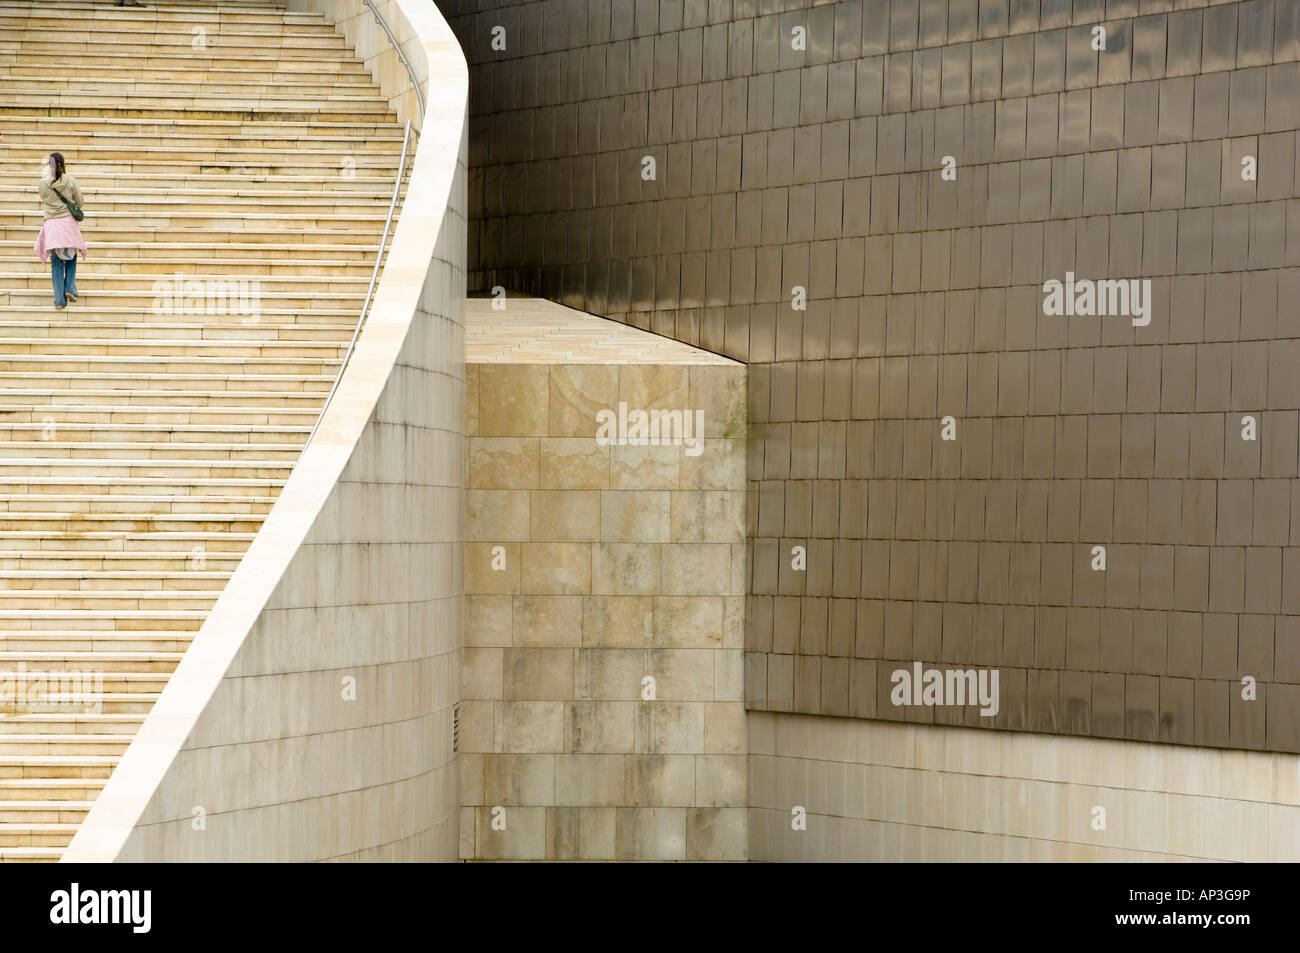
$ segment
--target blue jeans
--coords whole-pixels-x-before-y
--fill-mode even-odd
[[[66,262],[52,252],[50,256],[55,303],[56,307],[64,307],[67,303],[67,294],[77,295],[75,282],[76,262],[75,257]]]

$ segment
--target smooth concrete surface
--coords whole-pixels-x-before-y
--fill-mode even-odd
[[[464,384],[462,310],[465,252],[466,69],[458,45],[432,4],[411,0],[380,3],[427,93],[423,132],[372,310],[335,397],[268,519],[65,855],[64,860],[451,860],[457,853],[457,784],[453,746],[453,712],[459,693]],[[300,5],[337,21],[363,13],[360,3],[324,0]],[[359,55],[373,61],[384,36],[362,28],[356,34]],[[403,94],[390,69],[376,77],[395,100]]]
[[[470,299],[466,307],[468,389],[464,663],[461,726],[461,857],[477,860],[744,860],[747,853],[747,771],[743,698],[745,373],[743,365],[693,347],[537,299],[509,294],[494,311],[490,299]],[[699,426],[679,445],[665,429],[647,446],[603,442],[597,421],[604,410],[617,414],[622,404],[628,412],[699,412]]]
[[[750,858],[757,861],[1025,862],[1300,861],[1300,756],[925,725],[903,725],[856,719],[749,711],[750,789]],[[795,830],[796,807],[806,810],[806,828]]]

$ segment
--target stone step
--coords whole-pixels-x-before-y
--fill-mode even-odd
[[[9,714],[57,713],[52,696],[62,695],[74,698],[79,695],[92,707],[99,693],[126,694],[139,690],[148,693],[158,690],[166,683],[183,653],[115,652],[0,652],[0,673],[5,689],[0,695],[0,705]],[[6,737],[16,734],[19,738],[26,737],[20,733],[6,733]],[[77,705],[78,710],[87,710],[88,705]]]
[[[331,325],[298,325],[263,321],[211,326],[200,316],[175,315],[170,323],[161,320],[147,324],[136,322],[85,321],[80,319],[83,312],[77,311],[56,323],[38,320],[19,321],[0,316],[0,340],[35,342],[46,348],[55,342],[106,344],[112,342],[133,346],[142,342],[150,344],[196,344],[238,347],[242,346],[279,347],[305,346],[327,348],[331,346],[346,347],[355,325],[342,322]]]
[[[20,847],[0,847],[0,862],[11,863],[34,862],[57,862],[62,855],[65,848],[61,847],[42,847],[38,848]]]
[[[255,532],[265,519],[265,513],[147,513],[123,511],[116,513],[53,513],[0,511],[0,531],[28,532],[39,530],[53,533],[108,532],[132,533],[173,532]]]
[[[119,757],[129,744],[130,738],[119,735],[72,735],[52,733],[31,734],[9,733],[0,735],[0,756],[48,756],[60,753],[77,756],[81,755]],[[0,815],[0,822],[7,820]]]
[[[249,231],[255,234],[295,233],[305,229],[341,230],[372,227],[376,224],[382,229],[388,209],[358,210],[341,213],[326,213],[313,209],[297,209],[289,212],[197,211],[181,206],[144,211],[137,209],[117,211],[96,209],[88,204],[81,227],[86,230],[99,229],[112,233],[116,231],[149,228],[161,233],[201,230],[222,227],[230,231]],[[0,226],[8,228],[25,225],[39,230],[44,220],[40,209],[17,208],[0,208]]]
[[[75,432],[61,433],[53,422],[49,426],[49,439],[33,444],[28,437],[26,444],[12,448],[13,453],[29,452],[31,456],[21,458],[55,462],[85,458],[112,461],[156,460],[165,463],[185,459],[194,464],[204,464],[212,460],[276,462],[287,458],[286,454],[295,451],[301,444],[293,436],[305,437],[304,428],[290,428],[280,433],[278,442],[274,431],[238,434],[245,441],[239,444],[234,434],[215,432],[210,436],[202,434],[188,436],[168,431],[142,432],[137,436],[130,432],[84,437]],[[139,445],[140,452],[131,452],[128,448]],[[11,461],[13,456],[2,456],[3,461]],[[14,487],[14,481],[6,481],[5,486]],[[116,494],[125,493],[126,489],[115,489]],[[11,438],[9,444],[19,443]]]
[[[373,233],[320,227],[303,230],[259,228],[255,229],[239,229],[239,241],[278,247],[283,255],[285,247],[306,244],[330,245],[349,244],[368,249],[372,255],[383,225],[382,217]],[[94,236],[96,240],[126,243],[136,241],[157,243],[216,242],[229,232],[193,225],[160,228],[155,226],[120,224]],[[38,222],[34,228],[15,225],[0,225],[0,240],[27,240],[29,249],[33,246],[35,231],[41,226]]]
[[[0,540],[0,557],[11,551],[26,551],[36,547],[49,552],[98,552],[117,551],[146,552],[171,552],[178,549],[195,551],[243,553],[254,536],[253,532],[212,532],[197,530],[141,533],[115,531],[111,532],[84,532],[75,536],[55,537],[36,531],[16,531],[5,534]]]
[[[71,425],[133,425],[272,427],[311,428],[318,416],[315,409],[271,409],[256,406],[219,408],[171,407],[147,408],[136,407],[90,406],[71,407],[47,403],[28,403],[0,402],[0,424],[53,422],[56,426]]]
[[[65,847],[69,844],[79,823],[16,823],[0,822],[0,859],[8,859],[7,852],[20,849],[43,851]]]
[[[259,16],[270,18],[306,17],[319,19],[319,14],[307,12],[286,13],[284,0],[228,0],[199,3],[192,0],[151,0],[147,6],[123,8],[108,4],[103,0],[61,0],[59,11],[68,13],[84,11],[106,16],[112,15],[125,16],[137,19],[165,18],[168,14],[185,16],[199,13],[230,18],[255,18]],[[48,13],[48,8],[43,0],[8,0],[15,12]]]
[[[106,779],[119,761],[118,756],[68,755],[34,756],[30,755],[10,756],[0,755],[0,779]],[[11,707],[0,700],[0,709]]]
[[[261,174],[191,167],[187,169],[159,169],[151,172],[99,168],[82,186],[83,196],[91,195],[111,201],[120,196],[124,202],[133,198],[218,200],[225,196],[233,204],[247,203],[265,196],[269,199],[295,200],[324,205],[334,201],[350,204],[381,201],[385,209],[390,200],[396,168],[348,169],[343,156],[336,155],[334,163],[323,163],[307,172],[295,174],[276,172]],[[0,193],[21,205],[32,198],[33,184],[32,169],[0,169]],[[206,244],[197,247],[211,254],[222,249]],[[72,174],[85,174],[79,164]],[[398,149],[389,159],[401,160]],[[230,241],[237,244],[237,236],[231,235]],[[408,161],[412,150],[408,145]],[[403,179],[409,178],[409,168]]]
[[[264,56],[269,59],[306,58],[314,53],[318,55],[342,51],[346,40],[333,30],[285,27],[280,30],[258,31],[242,30],[239,23],[221,23],[217,29],[205,30],[201,46],[195,46],[196,34],[180,25],[156,24],[154,31],[121,30],[113,23],[93,23],[67,20],[57,22],[57,40],[40,27],[23,29],[0,22],[0,52],[20,55],[53,52],[68,54],[82,53],[85,58],[93,57],[97,48],[111,46],[117,53],[131,55],[178,49],[186,50],[199,56],[218,57]]]
[[[252,105],[229,98],[170,97],[158,96],[122,98],[117,100],[102,99],[92,108],[86,107],[82,96],[71,93],[52,96],[33,93],[0,94],[0,116],[11,122],[20,119],[29,121],[46,117],[87,115],[110,118],[182,116],[192,118],[228,118],[239,115],[249,115],[262,120],[298,120],[311,115],[325,115],[337,121],[380,120],[389,115],[387,103],[370,103],[363,98],[322,101],[265,98]]]
[[[67,653],[169,653],[182,655],[192,642],[194,632],[185,630],[167,631],[109,631],[61,629],[35,629],[26,631],[0,631],[0,650],[14,652]],[[98,730],[60,722],[51,728],[42,722],[20,729],[34,731],[53,730],[67,731]],[[130,734],[134,732],[134,722],[120,724],[115,723],[101,730]],[[19,730],[0,717],[0,735],[10,730]]]
[[[314,388],[308,391],[260,390],[253,387],[239,387],[227,393],[172,388],[162,393],[143,388],[122,387],[114,388],[69,387],[58,390],[11,387],[0,388],[0,402],[11,404],[17,401],[75,407],[104,406],[135,407],[145,409],[162,406],[173,407],[187,406],[205,409],[255,406],[269,409],[321,409],[326,394]]]
[[[22,610],[47,608],[53,604],[71,609],[160,611],[165,610],[197,610],[211,607],[220,593],[203,590],[125,590],[45,589],[41,590],[0,588],[0,613],[10,613]]]
[[[57,9],[70,16],[87,16],[103,20],[142,22],[173,20],[188,22],[194,17],[202,17],[205,22],[212,20],[283,24],[295,22],[322,23],[321,14],[308,11],[286,12],[284,2],[249,0],[225,0],[221,3],[212,2],[198,3],[187,0],[151,0],[147,6],[123,8],[102,0],[64,0]],[[50,16],[49,7],[41,0],[8,0],[10,14],[16,16]]]
[[[141,77],[108,77],[97,72],[80,74],[74,71],[67,71],[61,77],[61,90],[87,96],[128,99],[141,96],[176,95],[185,94],[210,97],[230,96],[258,100],[264,98],[322,98],[328,101],[338,99],[349,100],[364,96],[379,96],[378,85],[358,82],[330,88],[339,91],[338,95],[322,93],[319,81],[313,81],[309,74],[301,74],[296,78],[269,78],[261,74],[256,76],[230,77],[215,81],[206,71],[163,80],[147,80]],[[4,77],[5,92],[24,93],[49,90],[49,79],[38,76],[11,76]],[[30,71],[36,62],[28,61],[21,67]]]
[[[32,458],[36,463],[26,464],[5,460],[7,472],[0,476],[0,491],[12,491],[13,495],[74,495],[79,493],[94,497],[112,497],[116,495],[156,495],[160,497],[255,497],[277,495],[288,469],[279,459],[250,464],[238,460],[216,463],[162,459],[155,465],[159,472],[141,476],[115,472],[77,473],[78,469],[89,469],[88,464],[71,459],[51,458]],[[216,466],[283,468],[276,476],[251,476],[247,471],[238,475],[213,476],[190,475],[186,469],[210,468]],[[102,464],[115,470],[136,465],[120,460],[99,460]],[[14,473],[26,465],[48,467],[51,473]]]
[[[13,422],[0,415],[0,438],[17,442],[43,441],[56,444],[66,441],[82,443],[140,441],[159,443],[197,444],[214,443],[243,443],[253,446],[261,444],[291,444],[297,438],[305,438],[310,431],[309,425],[263,425],[254,432],[247,430],[247,421],[237,421],[221,424],[185,424],[168,421],[150,425],[137,423],[73,422],[51,414],[32,422]]]
[[[10,494],[0,500],[0,512],[17,513],[27,512],[96,513],[102,514],[122,511],[164,513],[208,513],[265,514],[274,503],[275,496],[243,496],[199,495],[188,493],[162,494],[129,494],[119,491],[111,493],[87,494],[52,493]]]
[[[97,188],[173,190],[211,193],[227,187],[233,196],[254,195],[263,191],[275,193],[300,192],[304,197],[329,200],[319,193],[360,194],[383,200],[386,206],[391,197],[393,175],[359,170],[353,179],[340,175],[340,167],[328,170],[320,168],[297,174],[274,172],[257,174],[207,170],[180,173],[170,168],[145,168],[140,171],[122,170],[99,170],[93,180],[87,179],[87,188],[93,182]],[[0,169],[0,185],[11,195],[32,195],[32,169]],[[227,245],[224,241],[219,247],[208,242],[196,245],[193,250],[219,254]],[[238,248],[238,236],[230,235],[228,240]],[[56,121],[48,118],[42,123]],[[74,176],[82,170],[74,170]]]
[[[190,280],[219,281],[263,281],[269,278],[286,283],[291,279],[307,284],[318,278],[358,280],[363,291],[369,287],[373,266],[373,255],[370,262],[323,261],[319,262],[306,261],[276,266],[270,253],[264,258],[247,257],[184,263],[173,261],[144,261],[137,258],[107,258],[96,253],[93,262],[79,261],[77,279],[79,287],[84,279],[91,279],[106,287],[121,287],[117,282],[127,280],[138,284],[147,278],[151,292],[170,291],[184,286],[179,283]],[[34,262],[30,254],[24,258],[0,254],[0,271],[23,274],[26,279],[36,278],[48,283],[50,264]]]
[[[11,801],[94,801],[104,787],[104,777],[0,777],[0,802]]]
[[[88,456],[106,459],[189,459],[195,461],[217,459],[253,459],[278,460],[299,450],[306,435],[302,428],[270,429],[257,435],[237,432],[234,428],[207,431],[203,428],[147,431],[131,425],[106,425],[102,428],[69,428],[66,432],[59,429],[56,420],[41,424],[17,424],[7,428],[0,423],[0,431],[9,430],[0,446],[0,458],[48,456],[53,459],[66,459],[78,456]]]
[[[92,117],[124,119],[142,117],[154,119],[169,117],[232,119],[240,116],[263,121],[300,121],[311,115],[319,115],[337,122],[381,122],[392,115],[388,102],[349,91],[322,95],[305,92],[260,95],[251,100],[238,94],[207,94],[200,87],[168,93],[126,94],[113,95],[78,89],[74,82],[59,85],[56,91],[0,91],[0,113],[12,119],[19,117],[86,115]],[[33,66],[42,61],[40,52],[32,56]],[[86,106],[87,97],[92,97],[93,106]]]
[[[8,128],[5,133],[7,144],[11,139],[25,146],[37,145],[51,138],[77,146],[93,143],[110,144],[119,137],[150,136],[161,138],[173,136],[226,145],[238,139],[245,144],[261,139],[306,142],[375,142],[382,148],[398,151],[406,133],[386,120],[336,120],[332,119],[270,120],[233,115],[214,118],[175,116],[152,118],[147,116],[127,117],[110,116],[74,118],[66,116],[47,117],[37,126],[22,124]],[[88,181],[87,187],[105,188],[132,184],[130,180]],[[161,166],[156,173],[177,182],[177,173]],[[0,177],[0,186],[8,185],[10,178]],[[6,69],[0,65],[0,80]],[[141,181],[140,186],[151,187],[150,183]],[[412,138],[419,134],[412,129]],[[250,187],[246,182],[240,188]]]
[[[151,292],[156,300],[143,318],[168,317],[205,327],[208,314],[199,312],[199,306],[214,314],[222,309],[206,305],[209,296],[218,304],[233,298],[238,303],[251,299],[264,311],[278,314],[284,323],[297,323],[304,310],[289,306],[287,299],[266,297],[266,291],[295,291],[321,285],[336,293],[366,292],[370,288],[374,256],[353,262],[304,260],[276,268],[270,255],[181,263],[174,260],[143,261],[137,258],[105,258],[92,249],[93,260],[79,258],[77,270],[78,291],[91,289],[102,290]],[[23,291],[50,283],[50,263],[0,253],[0,271],[21,277]],[[311,309],[311,323],[319,323],[314,314],[321,309]],[[354,324],[360,308],[348,314]],[[0,321],[15,317],[0,312]],[[13,304],[8,310],[18,310],[20,306]],[[166,315],[168,309],[182,313]]]
[[[375,207],[375,197],[360,192],[342,193],[325,200],[311,191],[267,193],[263,195],[252,192],[246,195],[233,197],[214,194],[216,190],[192,188],[172,190],[166,194],[156,191],[114,189],[97,191],[85,188],[83,194],[84,209],[121,216],[135,216],[140,224],[150,222],[157,216],[180,211],[191,213],[279,213],[281,217],[293,216],[309,201],[315,214],[350,216],[361,210],[369,211]],[[8,209],[25,207],[33,198],[30,185],[27,189],[0,187],[0,206]],[[340,153],[332,165],[341,169],[349,157],[346,151]]]
[[[132,371],[110,365],[108,358],[100,361],[98,370],[75,371],[64,368],[0,371],[0,395],[9,388],[42,387],[57,390],[74,387],[134,389],[141,385],[155,391],[175,389],[182,390],[197,384],[228,391],[271,389],[326,394],[333,376],[328,374],[308,375],[279,372],[269,367],[262,373],[222,373],[220,366],[206,366],[199,370],[201,359],[193,358],[191,364],[153,367],[147,371]]]
[[[186,210],[196,212],[230,211],[291,213],[307,205],[322,213],[340,214],[373,209],[380,198],[385,212],[392,194],[380,196],[365,190],[342,190],[327,197],[314,189],[250,189],[240,195],[225,195],[197,180],[206,173],[195,171],[194,175],[176,188],[167,190],[124,187],[82,187],[85,208],[137,215],[147,219],[161,211]],[[26,208],[33,198],[32,184],[28,183],[0,183],[0,204],[7,208]],[[345,148],[333,154],[332,159],[320,167],[337,175],[348,172],[352,153]],[[389,159],[395,163],[400,157],[395,154]],[[377,164],[374,171],[384,168]]]
[[[263,301],[253,322],[250,316],[237,313],[218,313],[201,315],[156,315],[117,303],[109,305],[94,305],[80,299],[69,305],[75,310],[59,312],[57,322],[46,317],[45,326],[53,330],[64,326],[65,322],[123,323],[125,318],[135,314],[136,320],[125,322],[142,328],[183,324],[208,328],[217,333],[224,328],[280,327],[294,325],[310,328],[335,328],[346,325],[350,337],[358,319],[360,309],[322,308],[307,312],[283,307],[270,307]],[[14,304],[0,304],[0,319],[32,318],[34,309]],[[48,315],[52,304],[47,301],[39,310]]]
[[[60,38],[76,39],[83,35],[103,38],[104,45],[119,51],[124,44],[141,37],[170,38],[169,42],[189,47],[193,39],[192,24],[216,27],[210,36],[204,37],[209,47],[213,38],[250,37],[257,41],[265,37],[314,37],[326,40],[342,54],[346,51],[341,35],[319,13],[312,17],[299,13],[293,19],[252,16],[231,16],[233,9],[228,2],[224,9],[207,4],[195,4],[192,17],[177,19],[158,15],[158,10],[150,17],[107,17],[98,8],[82,11],[58,9],[59,16],[50,10],[1,8],[0,17],[0,39],[12,34],[15,29],[18,36],[45,38],[55,31]],[[205,13],[226,14],[208,17]]]
[[[270,23],[309,22],[321,22],[321,14],[308,11],[286,12],[283,0],[225,0],[221,2],[196,3],[191,0],[153,0],[146,6],[123,8],[102,0],[62,0],[58,10],[69,15],[89,15],[98,18],[144,22],[155,20],[181,19],[187,22],[196,15],[209,19]],[[44,0],[8,0],[12,15],[49,16],[49,9]]]
[[[199,630],[207,610],[185,609],[129,609],[107,610],[84,607],[59,607],[38,609],[0,609],[0,631],[17,631],[22,628],[40,629],[65,627],[80,628],[94,627],[114,631],[178,629],[190,632]]]
[[[260,2],[256,0],[225,0],[221,3],[189,0],[152,0],[148,5],[126,8],[101,0],[64,0],[57,9],[71,16],[87,16],[97,20],[144,22],[176,20],[187,23],[194,17],[202,17],[205,23],[209,21],[287,24],[300,21],[307,24],[323,22],[321,14],[311,11],[286,12],[283,0]],[[49,7],[41,0],[8,0],[7,11],[14,16],[50,16]]]
[[[103,476],[124,477],[140,476],[195,477],[233,476],[278,478],[292,466],[292,459],[274,455],[273,451],[232,446],[211,448],[153,445],[138,447],[134,445],[82,444],[57,449],[47,446],[6,447],[9,452],[0,455],[0,476],[12,478],[26,468],[49,468],[49,476],[95,476],[94,467],[103,467]],[[156,448],[156,456],[148,453]]]
[[[116,185],[106,183],[93,168],[90,173],[99,184],[82,186],[83,205],[123,212],[151,213],[159,209],[187,208],[192,210],[229,209],[253,212],[287,210],[308,205],[323,212],[342,213],[358,209],[370,209],[380,202],[385,211],[391,198],[391,178],[396,172],[376,162],[373,169],[362,169],[370,180],[387,171],[389,176],[388,188],[347,188],[328,194],[306,182],[259,182],[252,176],[252,186],[236,194],[226,194],[203,179],[222,174],[203,171],[195,163],[190,174],[177,180],[177,185],[170,189],[147,187],[129,181]],[[34,197],[30,174],[27,181],[13,181],[17,174],[8,170],[6,180],[0,183],[0,201],[7,207],[25,208]],[[349,165],[353,152],[341,149],[324,160],[316,170],[340,178],[356,170]],[[388,159],[395,165],[401,158],[396,152]],[[104,178],[120,176],[124,173],[108,172]],[[206,244],[203,249],[210,254],[217,250]],[[79,168],[74,174],[86,174]],[[353,186],[356,180],[344,180]]]
[[[69,301],[68,306],[78,310],[99,310],[105,308],[133,308],[165,318],[183,316],[190,310],[205,315],[236,317],[246,324],[259,323],[264,306],[276,309],[292,309],[300,313],[318,310],[358,314],[365,300],[365,286],[356,293],[324,291],[314,295],[309,289],[294,291],[255,289],[250,285],[247,291],[222,287],[212,292],[211,304],[205,304],[206,311],[185,303],[187,299],[180,295],[148,288],[120,289],[113,287],[89,287],[89,281],[76,301]],[[38,287],[41,282],[33,280],[33,286],[0,290],[0,303],[32,310],[56,311],[50,289]]]
[[[294,360],[328,363],[342,358],[348,342],[347,337],[329,341],[273,340],[249,341],[195,338],[187,340],[159,337],[147,340],[104,337],[88,338],[66,336],[48,337],[32,337],[14,336],[0,339],[0,358],[30,357],[33,361],[44,357],[46,365],[53,360],[81,357],[141,358],[146,356],[221,359],[227,358],[258,359],[275,363]],[[52,341],[57,343],[60,354],[54,357],[46,353]]]
[[[223,138],[218,145],[202,142],[187,146],[180,142],[168,150],[169,164],[174,173],[193,167],[207,167],[228,164],[282,165],[296,158],[304,163],[315,162],[318,167],[341,171],[343,157],[351,157],[357,170],[384,170],[396,175],[402,139],[373,140],[366,149],[358,136],[345,139],[318,141],[309,138],[304,142],[261,145],[231,142]],[[79,182],[83,170],[127,160],[133,161],[148,160],[165,142],[165,136],[154,144],[129,137],[120,139],[105,137],[69,150],[67,157],[70,169]],[[38,139],[10,147],[6,140],[5,168],[15,168],[16,160],[40,158],[48,153],[48,143]]]
[[[21,550],[0,553],[0,572],[7,575],[28,574],[47,574],[53,577],[78,577],[92,573],[104,578],[142,579],[146,578],[170,580],[173,587],[184,587],[184,580],[194,577],[196,586],[204,586],[229,576],[237,566],[240,557],[238,553],[210,553],[174,552],[149,553]]]
[[[124,29],[151,29],[171,23],[185,25],[194,22],[237,23],[248,29],[263,27],[279,31],[291,26],[297,29],[332,29],[320,13],[312,11],[285,12],[282,4],[259,4],[237,0],[226,0],[222,3],[152,3],[144,7],[124,8],[101,1],[79,7],[61,3],[57,11],[72,23],[86,22],[122,24]],[[5,16],[36,24],[45,23],[46,28],[58,28],[64,21],[42,4],[33,4],[31,0],[10,0]]]
[[[13,824],[78,824],[83,821],[94,801],[18,801],[6,800],[0,802],[0,823]]]
[[[83,186],[83,203],[87,216],[93,211],[113,213],[115,227],[145,227],[160,215],[181,210],[213,216],[223,212],[285,216],[307,207],[324,215],[345,216],[374,207],[387,214],[395,169],[385,169],[381,162],[357,172],[358,179],[344,179],[354,170],[347,165],[353,161],[345,151],[323,158],[312,170],[334,176],[346,184],[328,198],[304,176],[273,180],[271,174],[255,168],[233,169],[203,166],[196,162],[173,189],[144,190],[127,181],[121,186],[103,186],[100,195]],[[210,257],[227,257],[233,252],[260,248],[259,243],[234,232],[226,234],[228,241],[215,245],[210,241],[192,242],[189,250]],[[128,156],[102,162],[95,168],[78,167],[74,173],[79,179],[93,177],[102,182],[136,173],[125,171],[142,164]],[[0,184],[0,203],[6,208],[27,212],[35,197],[29,173],[28,182],[14,185]],[[136,250],[150,252],[153,246],[168,246],[180,250],[181,241],[149,240],[144,247],[97,236],[96,246],[116,253],[114,257],[131,257]],[[204,178],[224,179],[239,174],[252,186],[227,201]],[[386,171],[389,178],[381,196],[369,183]],[[0,155],[5,177],[17,175],[11,168],[20,164]],[[304,251],[327,252],[317,243],[300,243]],[[336,244],[337,250],[350,253],[356,244],[343,241]],[[129,220],[132,214],[140,220],[134,224]],[[362,171],[367,175],[358,188]],[[27,251],[35,239],[28,239]],[[395,165],[399,157],[389,159]],[[395,208],[400,211],[400,197]]]
[[[109,378],[122,380],[143,379],[159,386],[182,379],[206,379],[212,376],[229,374],[232,382],[238,372],[243,379],[284,380],[332,380],[342,359],[320,360],[281,358],[246,358],[240,360],[192,355],[159,358],[153,361],[141,356],[86,355],[0,355],[0,386],[7,386],[10,381],[59,374],[66,381]]]
[[[220,593],[230,578],[230,572],[215,572],[210,569],[185,569],[185,563],[178,559],[171,572],[113,571],[105,569],[7,569],[0,563],[0,588],[16,592],[43,592],[52,588],[64,592],[191,592]]]
[[[161,48],[131,57],[105,57],[105,72],[87,72],[64,52],[54,51],[5,50],[0,42],[0,70],[19,76],[38,73],[41,68],[58,69],[87,80],[152,77],[154,81],[174,79],[185,83],[199,76],[211,76],[214,81],[246,81],[252,73],[262,82],[282,83],[287,87],[316,80],[316,87],[302,92],[307,97],[320,96],[320,81],[324,75],[336,81],[329,87],[335,97],[363,100],[359,93],[373,88],[374,79],[363,69],[321,74],[317,69],[320,60],[308,55],[281,59],[268,71],[268,60],[251,52],[221,60],[201,55]],[[130,116],[102,107],[108,103],[116,105],[132,97],[120,94],[101,104],[88,104],[85,114],[86,126],[102,121],[137,119],[146,122],[216,120],[227,122],[338,123],[394,126],[388,103],[376,94],[374,110],[358,115],[314,115],[304,111],[285,116],[260,109],[253,114],[232,109],[220,110],[214,115],[145,111]],[[223,103],[235,98],[229,95],[214,97]],[[134,73],[125,63],[139,64]],[[73,114],[68,113],[56,118],[70,120]],[[8,101],[0,98],[0,110]]]
[[[118,294],[133,292],[150,294],[150,307],[157,314],[204,314],[208,311],[229,310],[232,300],[243,309],[265,298],[286,306],[308,296],[330,296],[335,303],[357,298],[358,310],[370,283],[368,276],[288,276],[270,273],[236,276],[195,274],[182,277],[183,288],[166,275],[125,273],[109,274],[97,273],[92,262],[87,268],[78,267],[77,291],[87,299],[92,292],[101,291]],[[35,265],[23,272],[0,272],[0,284],[11,289],[46,289],[51,281],[47,269]]]
[[[186,571],[178,560],[178,568],[171,572],[116,572],[100,570],[6,570],[0,567],[0,590],[38,593],[51,591],[96,593],[103,592],[120,593],[131,592],[193,592],[220,593],[230,576],[230,572]]]
[[[209,478],[157,476],[149,477],[131,477],[118,474],[63,474],[0,477],[0,492],[18,496],[40,494],[83,494],[100,496],[120,494],[128,495],[191,496],[198,498],[210,496],[276,496],[284,481],[270,478]]]
[[[98,62],[90,76],[111,79],[134,79],[149,82],[163,82],[189,79],[195,73],[185,68],[184,62],[178,62],[171,66],[160,65],[137,67],[140,57],[108,53]],[[271,81],[315,80],[318,84],[322,75],[315,71],[312,64],[298,61],[264,63],[258,76]],[[326,72],[334,88],[374,87],[374,78],[359,65],[348,68],[336,68]],[[42,79],[40,67],[29,58],[11,53],[6,57],[8,62],[0,63],[0,76],[16,79]],[[223,60],[211,60],[204,70],[204,76],[218,82],[243,80],[248,76],[248,70],[226,67]],[[77,73],[85,68],[79,58],[65,54],[55,54],[41,61],[44,66],[60,66]],[[185,55],[177,51],[159,50],[155,58],[165,58],[169,52],[178,57]]]
[[[58,651],[16,651],[0,650],[0,671],[27,673],[85,672],[166,674],[173,672],[184,652]]]
[[[267,355],[285,354],[295,349],[309,351],[312,356],[328,356],[331,351],[344,351],[355,326],[355,319],[351,322],[293,324],[270,320],[242,321],[236,324],[209,324],[203,314],[160,314],[147,323],[86,319],[84,311],[77,309],[62,315],[59,322],[40,320],[29,314],[26,321],[15,320],[19,314],[0,312],[0,333],[15,349],[28,348],[48,349],[58,346],[98,348],[105,353],[124,353],[120,350],[152,345],[161,348],[191,348],[197,353],[218,355],[224,351],[264,350]]]

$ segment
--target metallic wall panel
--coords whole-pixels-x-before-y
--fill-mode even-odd
[[[750,362],[748,705],[753,708],[1289,751],[1300,750],[1300,298],[1300,4],[1284,0],[1177,2],[1126,0],[536,0],[507,5],[445,0],[471,65],[470,284],[544,294]],[[993,718],[968,710],[892,706],[890,673],[913,662],[1000,669],[1003,705]],[[1043,282],[1066,277],[1151,280],[1150,321],[1043,314]],[[507,27],[507,50],[491,50],[492,26]],[[806,547],[807,569],[791,569],[791,547]],[[1090,568],[1094,545],[1106,546],[1106,571]],[[954,417],[957,440],[940,439],[942,417]],[[793,286],[805,287],[807,309],[791,309]],[[1256,440],[1241,439],[1245,416],[1255,419]],[[1256,680],[1255,698],[1242,698],[1243,677]]]

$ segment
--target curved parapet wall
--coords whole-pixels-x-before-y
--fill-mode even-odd
[[[365,60],[400,117],[422,129],[402,209],[366,326],[327,413],[254,542],[67,851],[66,861],[377,860],[456,859],[458,798],[452,722],[459,696],[462,565],[464,351],[461,305],[464,296],[467,70],[458,44],[432,3],[409,0],[376,2],[424,91],[425,112],[417,117],[410,78],[361,0],[294,0],[290,7],[324,12]]]

